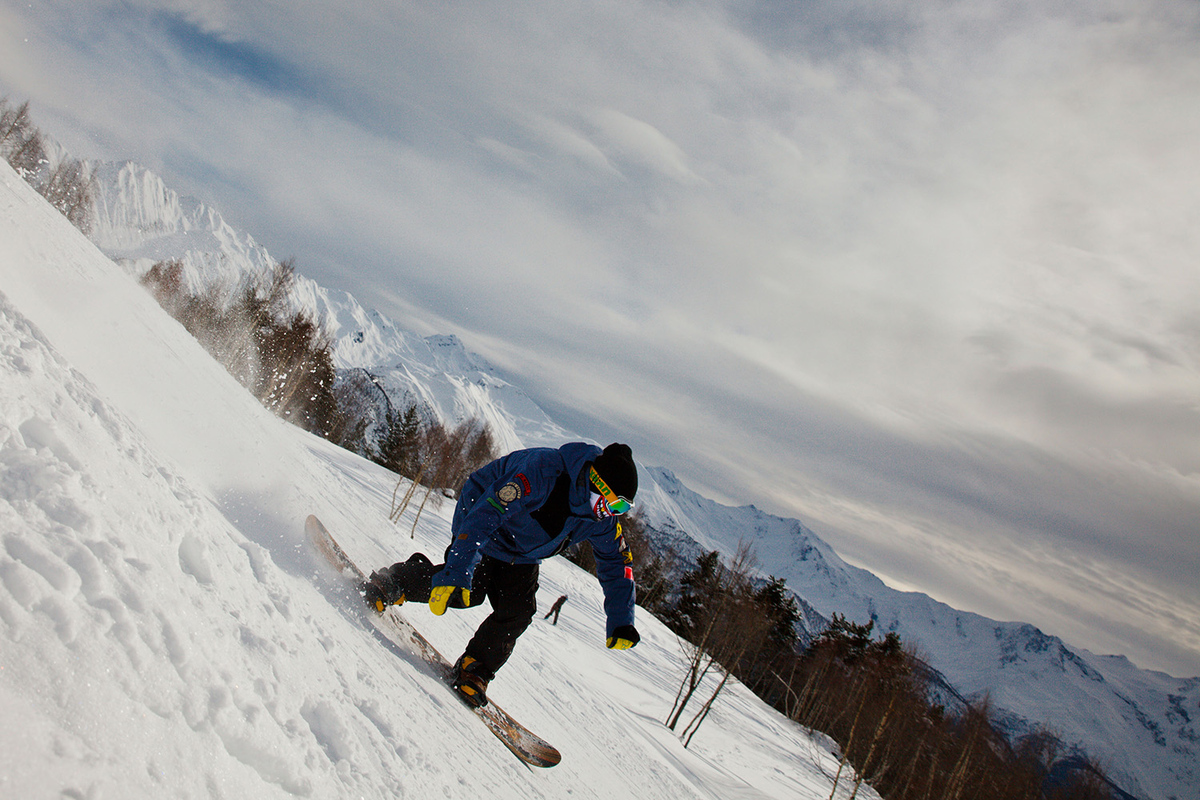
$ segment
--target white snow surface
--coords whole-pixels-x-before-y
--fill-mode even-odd
[[[560,558],[545,562],[539,599],[545,605],[563,592],[571,597],[557,627],[537,618],[490,692],[499,703],[562,750],[564,762],[551,770],[527,770],[431,676],[380,644],[342,583],[328,575],[303,539],[303,519],[316,512],[365,568],[388,563],[418,549],[437,555],[447,542],[449,505],[427,512],[413,539],[386,521],[394,478],[389,472],[272,417],[168,317],[134,279],[74,229],[0,162],[0,714],[0,798],[274,797],[354,798],[827,798],[836,763],[823,743],[769,709],[738,685],[727,693],[687,750],[663,724],[682,670],[676,638],[647,615],[639,615],[640,647],[620,653],[604,649],[602,598],[594,579]],[[437,618],[411,605],[405,611],[443,652],[455,657],[485,612],[478,609]]]

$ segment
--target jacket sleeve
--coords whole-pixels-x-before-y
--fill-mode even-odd
[[[474,503],[461,519],[461,523],[453,533],[454,538],[446,553],[446,560],[443,569],[433,577],[432,586],[453,586],[470,588],[475,566],[479,559],[479,551],[492,535],[502,522],[502,515],[483,500]]]
[[[616,520],[615,529],[590,538],[596,563],[596,572],[605,597],[606,627],[606,636],[611,636],[617,627],[634,624],[634,610],[636,591],[633,573],[633,556],[623,535],[620,522]]]
[[[470,479],[460,502],[465,503],[461,515],[457,515],[453,527],[453,540],[447,551],[445,567],[433,578],[433,587],[448,585],[470,588],[473,571],[480,557],[479,551],[497,532],[507,518],[530,506],[536,507],[544,498],[544,491],[537,493],[542,483],[538,462],[517,462],[505,465],[509,468],[487,474],[483,469]]]

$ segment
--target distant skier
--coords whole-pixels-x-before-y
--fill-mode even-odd
[[[631,554],[617,518],[631,509],[637,489],[637,472],[629,446],[614,443],[603,449],[584,443],[569,443],[557,449],[537,448],[513,452],[474,472],[464,484],[451,523],[452,540],[442,565],[434,565],[423,553],[373,573],[362,589],[367,603],[381,613],[388,605],[407,601],[428,602],[433,614],[442,615],[447,608],[474,607],[489,599],[493,612],[482,622],[457,663],[454,687],[468,705],[485,706],[487,685],[510,656],[517,640],[535,616],[540,561],[586,539],[592,543],[597,573],[605,598],[607,648],[629,649],[641,639],[633,624],[635,592]]]
[[[568,599],[567,595],[563,595],[558,598],[544,617],[544,619],[549,619],[552,615],[553,617],[552,625],[557,625],[558,618],[562,607]]]

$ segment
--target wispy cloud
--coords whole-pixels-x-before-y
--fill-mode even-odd
[[[302,270],[422,329],[453,332],[515,374],[587,436],[629,439],[647,462],[665,464],[717,496],[803,517],[852,559],[962,606],[1018,615],[1102,649],[1121,647],[1145,663],[1198,673],[1200,650],[1154,633],[1152,584],[1193,633],[1200,554],[1192,529],[1200,514],[1200,280],[1197,276],[1200,141],[1200,9],[1182,0],[1046,4],[967,0],[930,7],[892,2],[537,3],[518,12],[508,3],[293,2],[288,8],[220,0],[49,0],[35,5],[0,1],[0,79],[11,93],[30,96],[52,130],[85,155],[137,158],[212,203],[280,256],[295,255]]]

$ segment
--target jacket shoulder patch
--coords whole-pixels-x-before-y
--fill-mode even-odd
[[[497,492],[497,497],[501,503],[506,505],[518,499],[524,495],[521,488],[516,482],[509,482],[500,488]]]

